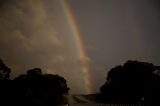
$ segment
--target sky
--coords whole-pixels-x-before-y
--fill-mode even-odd
[[[66,14],[60,0],[0,0],[0,57],[12,70],[12,77],[14,77],[24,73],[28,70],[36,67],[40,67],[44,73],[58,74],[64,77],[67,81],[71,93],[82,94],[88,93],[85,83],[86,78],[84,77],[83,68],[86,63],[90,65],[88,73],[91,77],[90,82],[92,85],[93,89],[91,93],[99,92],[99,88],[106,82],[107,72],[113,67],[124,63],[128,60],[136,60],[150,62],[160,66],[160,57],[159,59],[160,49],[160,4],[159,0],[65,0],[70,8],[71,15],[74,16],[76,23],[76,28],[79,30],[84,50],[86,54],[86,59],[80,58],[77,51],[82,48],[77,48],[73,33],[70,23],[68,22]]]

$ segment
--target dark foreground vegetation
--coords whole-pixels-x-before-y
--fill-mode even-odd
[[[9,78],[11,70],[1,61],[0,62],[0,106],[56,106],[59,104],[67,104],[67,100],[66,95],[68,94],[69,88],[67,87],[66,80],[62,77],[58,75],[46,74],[42,74],[42,73],[41,69],[37,68],[29,70],[28,70],[26,74],[18,76],[13,80],[12,80]]]
[[[160,71],[160,67],[158,66],[154,66],[153,64],[144,62],[132,61],[128,61],[122,66],[120,65],[113,68],[109,71],[106,80],[107,80],[105,84],[100,88],[101,93],[96,97],[100,102],[106,103],[131,104],[137,104],[141,103],[153,106],[156,105],[160,106],[160,77],[159,75]]]
[[[91,100],[92,101],[100,103],[113,104],[133,104],[137,105],[141,104],[149,106],[160,106],[160,67],[158,66],[154,66],[153,64],[145,62],[133,61],[127,61],[124,65],[120,65],[113,68],[109,71],[107,75],[106,82],[100,89],[100,93],[98,94],[87,96],[88,95],[84,96],[86,98]],[[58,75],[47,74],[43,74],[40,68],[35,68],[27,71],[27,73],[19,76],[12,80],[10,78],[11,69],[9,68],[0,60],[0,106],[57,106],[60,104],[67,104],[68,102],[67,97],[69,89],[67,86],[67,84],[66,80],[62,77]]]

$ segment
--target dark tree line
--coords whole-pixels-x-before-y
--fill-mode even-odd
[[[160,67],[156,66],[153,65],[153,64],[145,62],[133,61],[128,61],[122,66],[120,65],[113,68],[109,71],[106,79],[106,83],[100,88],[101,93],[97,96],[97,99],[102,102],[107,103],[140,103],[142,102],[148,104],[159,104],[160,106],[160,79],[159,72]]]
[[[96,95],[96,98],[99,102],[115,104],[131,104],[144,103],[148,105],[149,104],[154,105],[152,104],[160,105],[160,68],[159,66],[155,66],[151,63],[135,61],[127,61],[124,65],[120,65],[113,68],[109,71],[106,78],[106,82],[100,89],[100,94]],[[19,75],[19,76],[12,80],[10,78],[10,73],[11,71],[9,67],[7,67],[0,59],[0,105],[5,106],[9,106],[13,105],[18,106],[56,106],[60,104],[67,104],[67,99],[66,97],[68,93],[69,89],[67,86],[67,84],[66,80],[62,77],[58,75],[47,74],[43,74],[41,69],[40,68],[36,68],[29,70],[28,70],[26,74]]]
[[[65,104],[67,103],[67,99],[66,96],[68,93],[69,89],[67,86],[66,80],[62,77],[58,75],[46,74],[42,74],[42,72],[40,68],[35,68],[27,71],[27,73],[19,76],[12,80],[9,78],[11,70],[1,61],[0,62],[0,104],[3,106],[9,106],[13,105],[18,106],[56,106],[60,104]]]

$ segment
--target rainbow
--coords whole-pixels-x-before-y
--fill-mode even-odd
[[[88,94],[91,93],[92,93],[92,86],[91,77],[89,71],[89,65],[90,64],[86,63],[87,56],[84,48],[83,43],[81,36],[81,34],[78,28],[78,26],[76,22],[76,19],[72,10],[71,7],[67,1],[68,0],[60,0],[60,2],[62,6],[68,22],[71,28],[73,37],[74,37],[76,44],[78,55],[81,60],[82,58],[82,60],[84,64],[82,72],[83,72],[84,79],[86,87],[86,90]]]

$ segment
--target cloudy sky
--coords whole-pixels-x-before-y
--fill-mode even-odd
[[[69,0],[73,10],[77,18],[78,24],[83,37],[84,44],[91,62],[90,61],[92,75],[94,86],[95,91],[97,91],[99,87],[103,84],[105,80],[106,74],[110,69],[116,65],[122,64],[129,60],[135,60],[151,62],[156,65],[160,65],[160,55],[159,57],[160,51],[160,4],[159,0]]]
[[[71,88],[71,93],[86,93],[86,89],[84,83],[82,69],[82,62],[77,53],[77,49],[68,23],[61,4],[60,4],[59,0],[0,0],[0,57],[12,70],[12,77],[14,77],[25,72],[29,69],[36,67],[39,67],[43,69],[45,73],[59,74],[67,79],[69,87]],[[157,0],[67,0],[76,18],[78,27],[81,33],[85,48],[90,64],[90,73],[92,80],[93,88],[93,92],[98,92],[99,87],[104,84],[107,71],[116,65],[122,64],[128,60],[137,60],[151,62],[157,65],[160,65],[160,60],[159,56],[160,52],[160,10],[159,6],[160,2]]]
[[[46,73],[58,74],[62,76],[67,79],[69,86],[72,90],[71,92],[76,93],[76,92],[81,93],[85,93],[86,88],[84,87],[84,83],[82,71],[82,66],[81,61],[76,54],[77,50],[72,37],[72,34],[66,20],[66,16],[64,14],[61,6],[59,0],[1,0],[0,13],[0,57],[12,70],[12,78],[20,74],[25,73],[29,69],[39,67]]]

